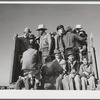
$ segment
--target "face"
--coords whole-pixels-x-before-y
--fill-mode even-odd
[[[24,35],[27,37],[30,35],[29,30],[27,27],[24,31]]]
[[[58,59],[62,58],[61,57],[61,55],[62,54],[59,53],[55,54],[55,58]]]
[[[72,61],[70,62],[74,61],[74,57],[75,59],[74,55],[69,55],[68,58],[68,60]]]
[[[40,36],[46,31],[44,30],[38,30],[39,37]]]
[[[61,28],[58,30],[58,34],[61,35],[63,34],[64,30],[65,29]]]
[[[86,58],[83,59],[83,64],[85,64],[85,66],[88,62]]]
[[[26,33],[25,31],[24,35],[25,37],[29,37],[30,33]]]

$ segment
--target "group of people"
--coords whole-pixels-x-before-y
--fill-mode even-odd
[[[47,89],[66,90],[87,90],[87,84],[89,84],[91,90],[95,90],[95,78],[93,70],[93,65],[88,62],[87,45],[87,35],[81,25],[76,25],[76,27],[74,29],[70,26],[69,25],[66,29],[63,25],[58,25],[56,29],[56,32],[47,33],[46,31],[47,29],[44,24],[39,24],[37,30],[36,30],[38,33],[38,37],[35,37],[32,33],[29,28],[25,28],[24,33],[24,35],[19,37],[20,36],[16,36],[13,38],[20,38],[21,43],[24,44],[25,49],[22,49],[22,57],[20,58],[20,62],[22,65],[22,71],[23,75],[19,77],[16,83],[15,88],[16,89],[22,89],[23,87],[26,89],[36,89],[34,90],[41,89]]]

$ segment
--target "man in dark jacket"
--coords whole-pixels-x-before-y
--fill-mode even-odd
[[[80,84],[81,80],[80,82],[79,71],[79,64],[75,59],[74,54],[70,52],[68,55],[68,59],[66,63],[66,75],[62,81],[64,90],[68,89],[68,85],[69,85],[69,89],[72,90],[77,89],[75,90],[80,90],[81,86],[80,87],[81,82]],[[75,82],[75,86],[74,88],[74,84]],[[69,84],[66,84],[67,83]],[[67,88],[66,89],[66,87],[67,87]]]
[[[67,31],[63,36],[63,40],[65,48],[65,58],[67,61],[68,53],[69,52],[73,52],[77,54],[79,53],[79,48],[77,44],[77,42],[83,41],[87,39],[85,38],[83,38],[78,35],[73,33],[72,30],[73,29],[69,26],[67,27]]]
[[[64,31],[65,33],[64,26],[63,25],[59,25],[58,27],[57,25],[57,35],[55,37],[55,49],[59,49],[63,58],[64,58],[64,49],[63,36]]]
[[[45,61],[48,62],[43,66],[42,71],[43,74],[41,75],[43,75],[44,83],[52,83],[50,84],[55,85],[56,83],[56,89],[59,90],[60,89],[61,91],[62,87],[60,83],[59,83],[62,76],[63,72],[65,72],[66,63],[65,60],[62,59],[61,54],[59,50],[54,50],[55,56],[55,60],[54,60],[50,62]]]

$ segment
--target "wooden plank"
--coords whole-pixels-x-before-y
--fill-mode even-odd
[[[97,63],[96,56],[95,49],[93,45],[93,37],[91,32],[90,41],[90,48],[92,59],[94,71],[95,77],[98,81],[99,78],[98,72]]]

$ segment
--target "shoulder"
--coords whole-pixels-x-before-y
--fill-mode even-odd
[[[58,63],[58,62],[55,58],[52,62],[52,65],[57,65]]]
[[[51,34],[50,33],[46,33],[46,36],[51,36]]]
[[[24,50],[23,55],[24,55],[28,53],[29,51],[29,49],[25,51]]]
[[[80,68],[83,68],[84,64],[82,64],[81,63]]]
[[[63,59],[62,58],[61,63],[65,63],[67,62]]]
[[[54,63],[58,61],[56,60],[55,58],[52,62]]]

